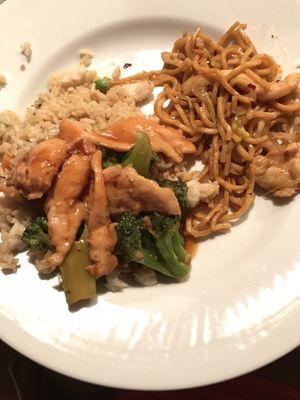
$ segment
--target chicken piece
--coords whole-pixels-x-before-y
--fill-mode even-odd
[[[30,151],[28,155],[23,160],[19,162],[15,169],[11,172],[11,176],[8,180],[7,186],[13,186],[25,197],[29,200],[38,199],[42,197],[50,188],[54,179],[65,159],[67,152],[67,148],[66,144],[63,140],[54,138],[40,143]]]
[[[68,152],[72,153],[83,154],[91,156],[92,155],[97,151],[97,147],[89,140],[83,137],[79,137],[72,142],[68,144]]]
[[[59,137],[63,140],[69,145],[70,145],[74,142],[78,141],[79,139],[87,136],[88,132],[83,131],[80,127],[69,120],[64,120],[60,123],[59,132]]]
[[[179,162],[183,161],[184,155],[187,154],[192,154],[196,152],[196,148],[194,144],[186,139],[183,135],[182,131],[178,129],[167,127],[161,125],[153,119],[143,120],[139,116],[142,129],[138,129],[144,131],[148,134],[150,139],[153,151],[157,153],[163,153],[166,157],[175,162]]]
[[[219,191],[219,185],[216,181],[214,182],[201,183],[198,181],[194,179],[195,180],[188,181],[187,184],[187,202],[189,207],[192,208],[196,206],[201,202],[205,202],[211,199],[217,195],[218,195]]]
[[[289,197],[295,194],[300,188],[300,143],[291,143],[287,145],[280,145],[273,150],[270,151],[266,156],[260,155],[255,157],[253,161],[254,169],[256,176],[256,183],[268,192],[278,197]]]
[[[296,90],[300,82],[300,74],[291,74],[287,76],[283,80],[276,82],[270,83],[270,89],[268,92],[257,83],[252,80],[249,76],[244,73],[241,73],[231,81],[231,85],[243,86],[241,87],[252,89],[258,100],[267,101],[274,101],[287,95],[291,93]]]
[[[276,82],[271,83],[270,88],[268,92],[261,90],[257,93],[258,99],[264,101],[273,101],[288,95],[296,90],[300,82],[300,74],[291,74],[285,77],[282,81]]]
[[[127,152],[135,144],[137,132],[142,131],[148,134],[151,142],[152,150],[155,152],[164,154],[170,159],[176,162],[181,162],[185,154],[193,154],[196,150],[195,145],[186,139],[180,130],[163,126],[153,119],[138,116],[122,119],[113,125],[100,132],[96,133],[85,132],[68,120],[62,122],[60,126],[60,137],[68,143],[70,143],[77,138],[82,137],[86,138],[95,144],[121,152]]]
[[[128,84],[125,84],[121,86],[126,92],[129,96],[133,98],[136,103],[141,102],[151,98],[153,92],[154,86],[152,82],[148,81],[141,81],[137,82]]]
[[[74,87],[82,85],[86,83],[93,83],[97,79],[97,75],[95,71],[91,71],[87,70],[84,66],[80,65],[65,69],[57,72],[50,77],[47,84],[49,89],[53,87],[58,84],[64,88]]]
[[[86,214],[86,209],[83,202],[79,201],[79,198],[88,181],[90,170],[90,157],[82,154],[75,154],[66,160],[59,175],[56,183],[51,192],[49,193],[45,203],[45,210],[47,214],[49,235],[52,243],[55,247],[55,253],[48,253],[42,263],[37,266],[39,270],[47,273],[53,271],[57,266],[61,264],[75,239],[79,227]]]
[[[207,92],[208,87],[211,85],[211,82],[203,76],[199,74],[198,75],[192,76],[185,81],[182,85],[181,87],[183,94],[188,96],[192,96],[196,95],[197,92]]]
[[[232,86],[240,87],[244,91],[248,92],[250,97],[264,101],[274,101],[294,92],[297,88],[300,82],[300,74],[298,73],[288,75],[281,81],[270,83],[270,89],[267,90],[245,73],[240,73],[229,81]],[[225,77],[233,71],[228,69],[219,70],[213,69],[208,69],[201,74],[190,77],[182,86],[183,94],[190,96],[194,95],[198,92],[206,92],[212,81],[218,81],[221,74]]]
[[[168,188],[162,188],[155,182],[145,178],[140,175],[130,166],[123,168],[119,165],[117,165],[112,167],[106,168],[103,172],[109,207],[110,212],[113,216],[128,211],[137,214],[143,211],[157,211],[164,214],[176,215],[180,215],[181,212],[178,201],[173,191]]]
[[[109,274],[115,269],[118,263],[117,259],[112,253],[117,241],[117,238],[115,230],[115,224],[111,223],[102,169],[102,155],[100,151],[98,151],[92,156],[91,165],[93,173],[93,180],[91,181],[90,190],[87,200],[87,205],[89,213],[88,223],[90,248],[90,259],[94,263],[86,268],[95,278]]]

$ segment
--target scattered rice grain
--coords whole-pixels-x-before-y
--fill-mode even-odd
[[[112,78],[113,80],[117,80],[120,79],[121,75],[121,69],[118,65],[117,68],[116,66],[112,74]]]
[[[86,67],[90,66],[94,57],[94,55],[92,51],[88,49],[84,48],[83,48],[79,50],[80,64]]]
[[[27,63],[30,63],[32,55],[32,50],[30,42],[25,42],[20,46],[21,50],[21,54],[25,56]]]

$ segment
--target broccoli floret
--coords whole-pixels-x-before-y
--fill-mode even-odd
[[[125,153],[121,152],[117,152],[113,150],[103,149],[102,152],[103,156],[102,161],[102,167],[105,168],[111,167],[118,164],[121,164]]]
[[[187,186],[185,182],[181,181],[161,180],[158,184],[162,187],[170,188],[174,193],[177,198],[178,201],[181,209],[183,210],[187,208]]]
[[[180,225],[180,218],[176,216],[166,216],[156,212],[150,216],[155,238],[156,245],[162,257],[169,267],[172,273],[178,276],[183,276],[187,274],[188,270],[187,264],[189,264],[191,257],[184,247],[184,241],[182,236],[179,231]]]
[[[116,251],[116,254],[121,255],[127,261],[134,261],[139,262],[143,260],[142,241],[142,234],[143,220],[139,217],[128,212],[125,212],[121,217],[117,225],[116,229],[118,240],[115,251]]]
[[[152,152],[151,158],[150,161],[150,169],[151,169],[159,162],[159,158],[157,154],[158,153]]]
[[[168,276],[175,277],[169,270],[168,267],[160,255],[151,234],[147,232],[143,218],[127,212],[120,217],[116,230],[118,239],[115,251],[117,256],[128,262],[134,262],[142,264],[163,274]]]
[[[134,215],[130,213],[124,213],[121,217],[116,228],[118,239],[116,250],[116,254],[128,262],[136,262],[158,271],[163,274],[168,276],[177,278],[186,275],[188,271],[188,266],[184,264],[189,258],[183,247],[183,242],[180,234],[178,230],[179,226],[178,218],[161,216],[161,220],[159,224],[159,231],[155,232],[155,236],[149,233],[144,222],[143,217]],[[157,226],[160,214],[156,213],[151,218]],[[172,248],[167,251],[165,242],[170,238],[168,244]]]
[[[27,244],[30,249],[40,251],[52,248],[52,245],[48,233],[47,219],[44,217],[36,217],[28,227],[24,231],[22,236],[22,240]]]

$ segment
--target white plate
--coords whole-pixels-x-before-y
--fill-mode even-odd
[[[69,313],[63,294],[53,288],[56,281],[40,279],[32,266],[25,261],[16,274],[8,275],[0,274],[0,333],[4,341],[31,358],[48,367],[70,376],[95,383],[117,387],[140,389],[173,389],[204,385],[240,375],[265,364],[293,349],[300,341],[300,246],[299,242],[300,212],[299,197],[284,206],[277,206],[268,200],[259,197],[249,215],[229,233],[203,242],[194,261],[191,276],[186,282],[178,284],[161,284],[151,288],[129,288],[118,294],[108,293],[99,295],[97,304]],[[296,0],[284,1],[239,0],[215,1],[112,0],[104,3],[94,0],[52,0],[41,2],[37,0],[9,0],[0,7],[0,23],[2,38],[0,45],[1,60],[0,69],[8,78],[8,87],[0,92],[0,107],[22,111],[34,98],[51,72],[77,61],[77,52],[80,47],[88,47],[96,53],[94,65],[100,72],[111,70],[116,63],[132,62],[134,66],[128,72],[160,66],[160,50],[169,48],[174,40],[183,31],[199,25],[209,34],[218,36],[237,19],[247,22],[259,49],[275,55],[289,71],[300,61],[293,57],[300,54],[298,29],[299,25],[300,2]],[[32,61],[25,72],[20,72],[19,66],[23,61],[18,53],[19,45],[26,40],[32,42],[33,54]]]

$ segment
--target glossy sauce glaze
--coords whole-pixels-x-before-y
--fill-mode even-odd
[[[184,244],[185,249],[186,249],[191,256],[194,257],[196,253],[198,248],[199,242],[194,239],[189,237],[185,237]]]

